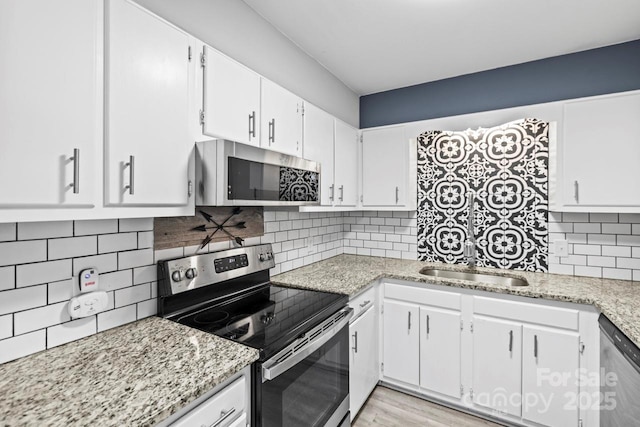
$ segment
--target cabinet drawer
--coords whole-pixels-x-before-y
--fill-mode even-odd
[[[457,310],[461,310],[461,295],[454,292],[442,291],[402,285],[386,283],[384,289],[384,297],[388,298],[405,301],[417,304],[427,305]]]
[[[353,319],[357,318],[361,314],[375,304],[375,294],[376,288],[374,286],[354,297],[349,301],[349,306],[354,309],[354,314]]]
[[[226,416],[225,420],[219,426],[231,426],[235,420],[244,413],[245,407],[245,377],[243,376],[198,406],[174,423],[173,422],[172,427],[185,427],[205,425],[209,426],[219,421]]]
[[[519,321],[549,326],[574,330],[578,330],[579,314],[578,310],[525,303],[521,302],[500,300],[495,298],[474,296],[474,314],[479,314]]]

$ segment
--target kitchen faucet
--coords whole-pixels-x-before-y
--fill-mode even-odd
[[[468,263],[469,267],[476,267],[476,241],[474,227],[474,211],[475,195],[473,192],[469,192],[469,207],[467,229],[467,239],[464,244],[464,256]]]

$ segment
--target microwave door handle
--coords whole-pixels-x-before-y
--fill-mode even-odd
[[[347,326],[353,314],[353,308],[346,308],[340,311],[349,311],[347,315],[325,332],[312,343],[294,355],[280,362],[276,361],[278,355],[264,362],[262,366],[262,381],[263,383],[274,379],[305,359],[320,348],[343,329]]]

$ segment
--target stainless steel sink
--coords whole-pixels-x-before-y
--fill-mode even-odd
[[[419,273],[428,276],[454,279],[487,283],[510,286],[529,286],[528,282],[524,279],[515,277],[508,277],[468,271],[457,271],[447,270],[429,267],[424,267]]]

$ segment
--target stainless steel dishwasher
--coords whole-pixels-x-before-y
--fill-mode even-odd
[[[600,427],[621,427],[640,426],[640,405],[638,398],[640,391],[640,349],[607,318],[601,314],[599,318],[599,323],[601,332],[600,337],[601,393]]]

